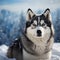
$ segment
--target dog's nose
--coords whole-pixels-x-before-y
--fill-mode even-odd
[[[37,36],[41,36],[41,30],[37,30]]]

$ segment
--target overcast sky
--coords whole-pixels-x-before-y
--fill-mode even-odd
[[[48,8],[53,9],[60,7],[60,0],[0,0],[0,9],[6,9],[12,11],[18,11],[16,12],[23,10],[25,10],[29,8],[36,9],[34,10],[40,9],[44,9]]]

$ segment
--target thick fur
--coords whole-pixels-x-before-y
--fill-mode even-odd
[[[7,57],[10,58],[16,58],[16,60],[23,60],[23,50],[21,49],[23,49],[20,41],[21,39],[20,38],[18,39],[13,42],[12,43],[10,47],[8,48]]]
[[[7,55],[8,57],[11,56],[16,58],[16,60],[20,60],[18,59],[22,60],[23,58],[23,54],[22,56],[23,52],[22,53],[21,49],[25,48],[23,49],[27,52],[27,56],[30,55],[28,56],[33,56],[33,58],[35,58],[37,60],[50,60],[51,58],[51,52],[54,41],[54,30],[52,22],[51,14],[50,13],[50,9],[46,9],[44,13],[40,15],[36,15],[31,9],[28,9],[27,13],[27,17],[26,26],[24,31],[25,31],[23,35],[20,40],[22,41],[17,42],[17,44],[21,43],[22,44],[20,45],[24,47],[20,48],[20,51],[19,48],[20,46],[18,45],[11,45],[13,46],[13,52],[12,50],[10,54],[9,51],[10,49],[11,51],[12,47],[9,48],[8,51]],[[18,57],[17,56],[17,55],[21,57],[20,58]],[[15,47],[16,46],[18,47]]]
[[[53,42],[54,42],[54,28],[53,29],[52,18],[51,18],[50,9],[48,7],[43,14],[40,15],[37,15],[31,9],[28,9],[28,11],[27,11],[26,34],[30,41],[32,41],[34,43],[31,45],[28,46],[26,45],[28,42],[26,44],[24,44],[26,49],[29,51],[31,50],[32,52],[35,52],[35,54],[33,53],[34,55],[38,55],[40,57],[37,60],[50,60],[51,59],[51,50],[53,45]],[[30,49],[27,49],[28,48],[30,47]],[[32,46],[32,49],[31,46]],[[24,42],[24,41],[23,41]],[[33,51],[32,50],[33,50]]]

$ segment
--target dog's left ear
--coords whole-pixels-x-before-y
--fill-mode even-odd
[[[26,20],[31,20],[32,17],[35,16],[35,15],[31,9],[29,8],[27,12],[27,16]]]
[[[51,21],[52,20],[51,17],[50,9],[48,8],[47,8],[44,13],[43,13],[46,18]]]

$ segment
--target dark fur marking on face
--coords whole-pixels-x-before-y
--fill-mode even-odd
[[[31,25],[30,21],[27,21],[26,24],[26,28],[30,26]]]
[[[34,14],[32,18],[31,21],[27,21],[26,23],[26,27],[27,29],[30,25],[31,27],[32,22],[33,24],[32,20],[35,20],[33,18],[35,18],[35,16]]]
[[[51,23],[50,20],[48,20],[43,14],[40,16],[40,20],[44,20],[45,24],[46,23],[48,27],[51,27]]]
[[[50,20],[48,20],[43,14],[39,16],[34,16],[31,20],[31,22],[27,22],[27,24],[25,24],[29,27],[36,19],[38,25],[38,17],[40,17],[40,21],[43,20],[44,20],[44,22],[48,25],[46,26],[51,27],[51,23]],[[40,23],[39,25],[41,25]]]
[[[48,17],[47,19],[43,14],[38,16],[34,15],[31,19],[31,20],[26,22],[26,27],[25,31],[27,34],[27,28],[31,26],[32,23],[33,25],[34,21],[37,21],[37,25],[35,26],[39,26],[38,25],[43,27],[43,24],[42,26],[40,22],[39,24],[38,21],[38,17],[40,17],[40,21],[41,22],[41,20],[44,20],[44,22],[47,26],[51,28],[51,23],[49,19],[48,21]]]
[[[30,25],[31,27],[31,25],[30,21],[27,21],[26,24],[25,33],[27,33],[27,29]]]

